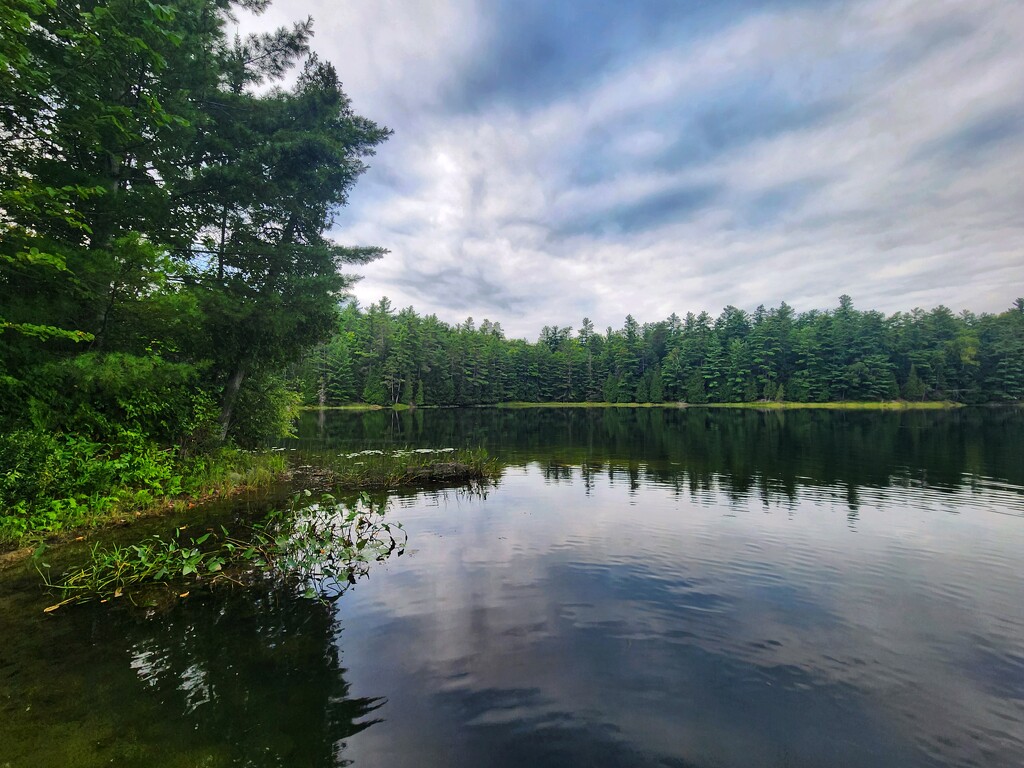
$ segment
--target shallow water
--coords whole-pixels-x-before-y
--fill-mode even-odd
[[[43,616],[46,597],[9,574],[0,588],[0,766],[103,765],[202,766],[569,766],[1020,766],[1024,757],[1024,411],[1011,410],[903,413],[750,412],[633,410],[473,411],[310,415],[286,447],[314,462],[317,452],[384,447],[485,445],[510,466],[485,496],[453,490],[394,495],[390,515],[408,530],[408,552],[385,562],[331,606],[301,599],[284,586],[218,591],[155,614],[90,605]]]

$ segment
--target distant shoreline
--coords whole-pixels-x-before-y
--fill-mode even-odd
[[[401,404],[391,406],[357,403],[338,406],[303,406],[304,411],[348,411],[363,412],[387,410],[401,411],[421,408],[430,410],[464,408],[536,409],[583,408],[697,408],[763,410],[860,410],[878,411],[907,410],[948,410],[966,407],[965,404],[947,401],[857,401],[815,402],[759,401],[749,402],[692,404],[681,402],[659,403],[616,403],[587,401],[583,402],[506,402],[490,404],[428,406],[412,406]]]
[[[946,410],[962,408],[965,404],[948,401],[862,401],[811,403],[781,402],[770,401],[764,402],[707,404],[702,406],[690,406],[696,407],[768,410],[800,410],[807,409],[830,410]]]

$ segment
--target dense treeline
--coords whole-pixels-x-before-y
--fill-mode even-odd
[[[569,327],[544,327],[537,343],[505,338],[501,325],[484,320],[478,328],[471,319],[452,327],[432,315],[421,318],[411,307],[395,312],[386,298],[364,310],[352,302],[345,307],[335,337],[312,351],[295,373],[308,403],[338,405],[354,402],[421,405],[466,405],[502,402],[672,402],[705,403],[780,400],[804,402],[906,400],[948,400],[965,403],[1002,402],[1024,400],[1024,300],[1018,299],[1010,310],[997,315],[954,314],[945,307],[886,316],[878,312],[857,310],[845,295],[834,310],[797,313],[787,305],[747,313],[730,305],[716,319],[705,312],[642,325],[628,315],[622,328],[598,333],[586,317],[575,334]]]
[[[235,9],[263,12],[270,0],[182,0],[169,4],[140,0],[7,0],[0,5],[0,358],[0,511],[24,510],[62,498],[101,497],[119,483],[163,493],[174,488],[176,472],[168,458],[215,453],[224,442],[253,443],[287,425],[294,401],[281,372],[336,327],[338,301],[350,281],[340,268],[376,257],[381,249],[340,247],[324,236],[374,148],[389,132],[353,112],[333,66],[310,53],[311,19],[263,35],[229,36]],[[290,70],[290,86],[278,85]]]
[[[907,485],[966,490],[986,477],[1024,486],[1024,468],[1020,448],[1024,414],[1020,409],[934,409],[886,411],[860,411],[673,408],[474,408],[341,411],[306,415],[299,423],[298,437],[287,442],[300,451],[321,449],[324,440],[333,445],[368,445],[396,449],[411,446],[481,446],[503,463],[517,465],[538,461],[553,480],[582,468],[584,480],[592,472],[646,479],[661,485],[687,486],[691,492],[717,486],[738,497],[755,490],[766,500],[797,499],[804,489],[829,489],[854,499],[867,489]]]

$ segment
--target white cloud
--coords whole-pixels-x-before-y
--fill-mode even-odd
[[[1024,5],[1006,0],[948,3],[878,1],[753,13],[697,42],[638,53],[629,64],[596,73],[584,87],[526,108],[495,101],[455,110],[445,100],[474,57],[487,54],[486,5],[391,0],[383,5],[310,3],[318,22],[317,50],[337,64],[357,109],[397,131],[353,194],[353,206],[340,217],[339,240],[384,245],[392,254],[366,269],[355,293],[365,304],[383,295],[454,322],[468,315],[500,321],[513,334],[534,337],[543,324],[577,325],[585,313],[599,326],[620,324],[626,312],[648,321],[676,312],[787,301],[801,309],[834,306],[837,295],[850,293],[861,307],[893,311],[937,304],[997,312],[1024,291],[1023,136],[1012,134],[1024,119]],[[711,136],[710,149],[679,162],[655,162],[676,143],[698,145],[700,128]],[[1009,125],[988,150],[984,131],[972,139],[970,128],[1001,119]],[[792,110],[794,123],[761,127],[764,109]]]

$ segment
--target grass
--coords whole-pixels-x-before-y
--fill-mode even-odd
[[[364,412],[385,410],[402,411],[410,410],[419,407],[431,407],[429,406],[414,406],[403,403],[399,403],[388,405],[384,405],[361,403],[351,403],[342,405],[333,406],[305,405],[299,410],[308,411],[345,411]]]
[[[300,410],[309,411],[355,411],[359,412],[368,411],[375,411],[391,409],[391,406],[386,406],[371,404],[357,403],[334,406],[304,405]],[[402,408],[408,408],[408,406],[402,406]]]
[[[792,402],[758,401],[739,403],[711,403],[698,407],[744,409],[771,410],[795,410],[802,409],[887,411],[896,410],[935,410],[959,408],[962,404],[946,401],[847,401],[810,403]]]
[[[225,580],[242,585],[248,577],[265,571],[296,578],[305,585],[307,597],[334,597],[365,572],[370,562],[382,559],[404,546],[395,539],[402,525],[382,520],[386,501],[375,505],[364,490],[357,502],[345,504],[326,493],[312,504],[310,486],[328,486],[338,491],[365,489],[387,490],[405,486],[484,481],[500,476],[501,466],[483,450],[418,449],[383,452],[371,450],[318,458],[316,466],[295,467],[287,471],[282,453],[272,452],[252,454],[230,451],[231,461],[211,460],[197,467],[192,480],[211,495],[227,494],[236,488],[288,476],[302,490],[294,497],[290,512],[273,511],[266,520],[246,527],[240,534],[212,528],[194,538],[183,534],[185,527],[177,528],[172,537],[151,536],[133,544],[94,544],[87,562],[51,579],[44,561],[47,545],[23,551],[23,558],[31,555],[47,586],[61,599],[46,610],[50,611],[72,603],[128,597],[139,587],[161,582],[176,588],[163,596],[173,598],[191,585],[205,586]],[[142,601],[149,605],[150,596],[143,594]]]
[[[685,406],[684,404],[675,402],[667,403],[618,403],[585,401],[581,402],[513,402],[498,403],[494,407],[505,409],[561,408],[673,408]]]
[[[120,484],[105,478],[102,487],[82,490],[81,484],[38,488],[42,493],[0,511],[0,552],[9,552],[0,562],[18,561],[31,554],[31,548],[43,541],[53,544],[77,538],[87,530],[128,523],[137,519],[191,507],[216,498],[263,489],[281,481],[291,480],[297,488],[354,490],[399,488],[404,486],[487,481],[500,475],[501,467],[482,450],[416,450],[387,452],[371,451],[318,458],[315,466],[290,467],[284,453],[275,451],[251,452],[225,449],[213,455],[194,458],[164,470],[159,481],[139,488],[138,484]]]
[[[360,412],[386,410],[404,411],[416,408],[429,410],[433,409],[464,408],[501,408],[516,409],[539,408],[645,408],[679,407],[685,404],[677,403],[616,403],[583,401],[579,402],[532,402],[514,401],[510,402],[476,404],[460,406],[452,405],[431,405],[411,406],[403,404],[397,404],[393,406],[386,406],[363,404],[350,404],[339,406],[304,406],[302,410],[313,411],[349,411]]]
[[[620,408],[678,408],[693,407],[784,410],[791,409],[856,410],[930,410],[959,408],[962,404],[946,401],[848,401],[826,402],[788,402],[765,401],[722,403],[690,404],[683,402],[647,403],[573,402],[531,402],[514,401],[492,404],[483,404],[464,407],[509,409]],[[367,411],[393,409],[389,406],[357,404],[323,408],[311,407],[307,410],[334,410]],[[409,406],[400,405],[392,407],[395,410],[407,410]]]
[[[414,485],[490,480],[500,475],[501,466],[482,449],[419,449],[383,452],[375,450],[339,454],[332,457],[318,457],[316,466],[295,468],[298,482],[312,485],[331,486],[350,490],[367,489],[391,489]]]
[[[498,408],[517,409],[546,408],[697,408],[695,407],[770,410],[811,409],[836,410],[932,410],[958,408],[961,404],[948,401],[887,401],[875,402],[867,401],[811,402],[797,402],[756,401],[750,402],[691,404],[683,402],[657,403],[561,402],[532,403],[528,402],[513,402],[497,404]]]
[[[173,507],[267,487],[284,475],[288,467],[283,456],[272,452],[250,453],[228,448],[212,454],[183,459],[149,446],[108,446],[90,443],[62,443],[51,441],[38,450],[14,458],[0,482],[0,551],[31,546],[43,540],[73,537],[83,530],[121,523]]]

